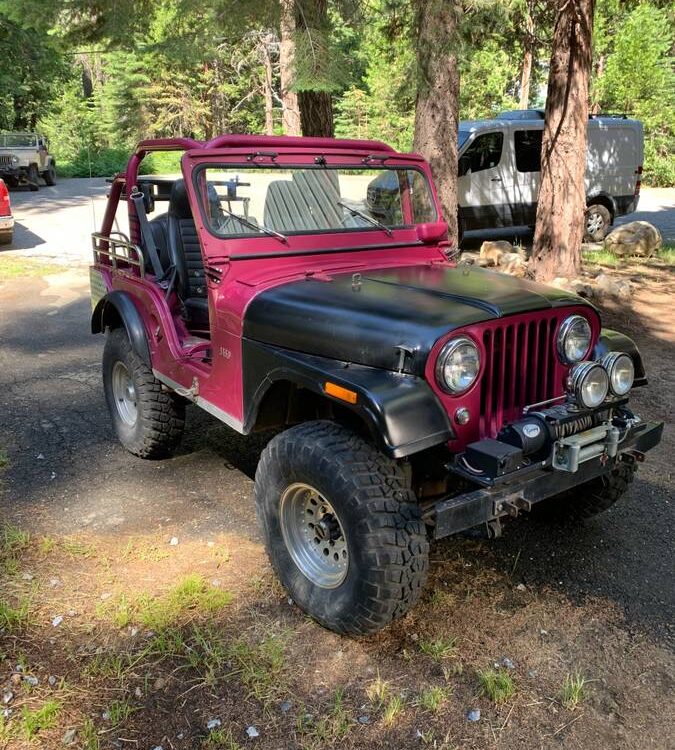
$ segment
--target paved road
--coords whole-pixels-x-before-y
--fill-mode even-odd
[[[14,242],[9,250],[21,250],[27,255],[52,258],[71,263],[88,263],[91,256],[91,232],[99,228],[105,208],[106,183],[101,178],[85,179],[62,179],[54,188],[43,187],[36,194],[24,189],[13,190],[11,196],[13,209],[17,222]],[[665,189],[654,189],[644,188],[638,212],[619,219],[618,224],[638,219],[648,221],[656,225],[662,233],[665,242],[675,243],[675,188]],[[489,238],[512,239],[517,238],[525,242],[532,238],[527,229],[522,228],[485,232],[467,232],[464,247],[472,247]],[[120,215],[120,226],[124,230],[126,224],[125,217]]]

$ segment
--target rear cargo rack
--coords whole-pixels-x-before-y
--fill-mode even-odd
[[[132,244],[127,236],[121,232],[112,232],[108,235],[96,232],[92,236],[92,243],[94,263],[102,263],[102,257],[106,257],[113,269],[118,270],[118,265],[138,267],[141,279],[145,277],[145,264],[142,251],[138,245]]]

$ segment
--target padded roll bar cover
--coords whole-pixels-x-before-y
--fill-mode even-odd
[[[602,328],[593,353],[593,359],[598,360],[605,354],[609,352],[623,352],[631,356],[634,366],[635,374],[634,387],[647,385],[647,378],[641,356],[638,348],[634,341],[627,336],[612,329]]]
[[[372,436],[390,457],[401,458],[446,442],[454,436],[447,414],[427,382],[418,376],[361,365],[355,365],[263,344],[243,338],[244,388],[244,432],[248,433],[254,428],[260,405],[268,389],[276,382],[285,381],[309,390],[352,410],[367,424]],[[324,386],[327,381],[357,392],[357,403],[353,404],[333,399],[325,393]]]
[[[91,333],[103,333],[108,327],[112,328],[124,325],[133,349],[148,367],[152,368],[150,353],[146,330],[142,318],[131,297],[128,293],[116,289],[104,296],[97,304],[92,314],[91,323]]]

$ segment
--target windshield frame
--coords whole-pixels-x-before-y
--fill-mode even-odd
[[[419,224],[440,221],[440,211],[431,176],[418,159],[407,159],[398,154],[376,162],[364,163],[363,157],[345,162],[341,159],[328,163],[314,161],[304,161],[293,154],[284,154],[284,159],[278,158],[271,162],[243,161],[240,156],[232,154],[233,161],[228,160],[226,154],[222,160],[204,159],[192,165],[190,182],[198,208],[202,226],[209,236],[220,242],[237,243],[257,243],[261,240],[269,241],[270,237],[262,230],[256,233],[221,234],[212,227],[200,195],[199,177],[207,168],[235,172],[240,169],[243,174],[259,169],[300,170],[335,170],[350,171],[371,170],[375,173],[400,170],[418,172],[423,179],[434,217],[425,222],[417,222],[387,226],[388,231],[383,239],[392,243],[395,233],[414,230]],[[367,233],[369,242],[374,234],[385,234],[382,228],[373,224],[359,227],[332,227],[323,229],[288,231],[283,233],[290,243],[295,239],[318,237],[328,238],[334,235],[341,240],[347,235],[356,239],[363,233]]]

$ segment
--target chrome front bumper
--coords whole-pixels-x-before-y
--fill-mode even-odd
[[[0,216],[0,232],[7,232],[12,230],[15,222],[14,217],[10,215],[11,216]]]

